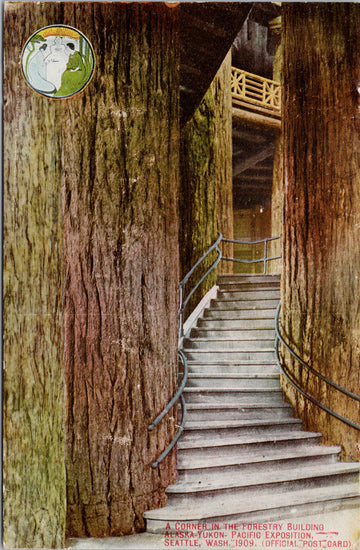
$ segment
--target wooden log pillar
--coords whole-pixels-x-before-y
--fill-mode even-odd
[[[215,105],[215,128],[214,141],[215,163],[215,185],[216,215],[217,231],[222,233],[225,238],[233,239],[233,198],[232,175],[232,103],[231,88],[229,84],[231,81],[231,49],[224,60],[213,82]],[[229,243],[224,243],[221,248],[225,256],[233,257],[233,244]],[[222,262],[219,267],[219,272],[224,273],[232,273],[234,264]]]
[[[284,133],[284,263],[282,291],[282,323],[284,333],[301,357],[316,369],[336,382],[360,395],[359,365],[360,359],[360,208],[360,112],[359,108],[360,64],[360,6],[356,4],[333,4],[283,4],[284,52],[284,96],[283,101]],[[323,442],[342,445],[344,458],[359,461],[359,432],[329,415],[305,399],[296,391],[284,384],[287,395],[307,427],[324,433]],[[304,389],[326,405],[356,422],[360,423],[359,404],[331,388],[288,359],[287,363]]]
[[[274,145],[273,168],[272,196],[271,199],[271,236],[282,235],[283,229],[283,139],[281,133],[275,135]],[[273,35],[275,42],[275,54],[273,64],[273,81],[282,82],[282,69],[283,51],[281,35],[282,31],[281,15],[270,22],[269,28]],[[270,252],[272,256],[282,256],[282,246],[281,239],[272,242],[270,246]],[[278,273],[282,273],[282,258],[268,262],[269,272]]]
[[[178,251],[179,115],[179,80],[177,10],[161,4],[89,3],[64,4],[64,22],[82,30],[93,44],[97,66],[94,78],[84,93],[62,105],[64,170],[63,195],[64,237],[64,326],[65,348],[67,484],[68,505],[67,531],[70,536],[117,536],[144,530],[143,511],[166,504],[165,488],[175,480],[175,456],[174,452],[155,470],[150,465],[170,442],[175,431],[174,411],[151,433],[147,427],[175,393],[177,363]]]
[[[151,433],[147,427],[175,392],[177,364],[179,254],[178,249],[179,117],[178,9],[161,4],[29,2],[6,5],[4,46],[6,55],[4,112],[5,150],[5,248],[4,259],[5,365],[4,386],[5,424],[5,540],[8,547],[63,547],[65,534],[80,537],[130,534],[144,529],[143,511],[166,504],[165,487],[176,479],[174,451],[156,470],[150,466],[171,440],[176,426],[175,410]],[[38,29],[49,24],[67,24],[82,31],[93,45],[96,61],[95,76],[86,89],[74,97],[61,101],[40,96],[28,87],[21,73],[20,56],[25,40]]]
[[[64,547],[66,506],[65,497],[63,362],[63,319],[62,302],[63,280],[63,233],[61,195],[61,103],[41,96],[31,91],[22,75],[20,60],[25,40],[35,31],[51,22],[61,20],[61,5],[56,3],[6,3],[4,19],[4,282],[4,540],[6,547],[39,548]]]
[[[223,233],[224,237],[233,237],[232,178],[232,123],[231,100],[231,51],[226,57],[196,112],[181,133],[180,173],[181,174],[180,213],[182,222],[180,229],[180,243],[181,271],[184,276],[218,236],[218,231]],[[202,297],[215,283],[217,277],[215,272],[208,277],[188,308],[188,314]],[[197,279],[216,258],[215,252],[205,264],[204,268],[196,273]],[[224,263],[220,266],[223,273],[232,267]],[[232,247],[227,245],[225,249],[228,254],[232,255]]]

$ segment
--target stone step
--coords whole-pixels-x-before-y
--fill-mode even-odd
[[[265,367],[278,366],[275,358],[275,354],[272,354],[272,358],[263,360],[259,358],[258,352],[251,355],[253,356],[249,359],[240,359],[236,360],[236,353],[229,353],[229,358],[227,358],[223,355],[221,359],[210,360],[206,363],[200,361],[189,359],[187,361],[188,365],[207,365],[211,366],[215,365],[220,366],[234,366],[254,368],[257,367]],[[190,350],[189,353],[191,354],[194,350]],[[199,352],[200,355],[203,352]]]
[[[288,404],[284,402],[278,403],[271,403],[265,406],[262,404],[251,404],[240,406],[237,404],[222,403],[218,404],[202,403],[192,403],[186,402],[187,418],[190,421],[200,421],[215,420],[219,418],[223,420],[228,420],[257,421],[268,420],[275,422],[279,419],[284,419],[293,418],[293,414],[292,407]]]
[[[354,491],[359,490],[359,465],[339,463],[330,465],[319,466],[315,468],[311,465],[302,466],[295,471],[293,469],[271,470],[263,474],[260,480],[257,474],[245,476],[238,476],[231,479],[214,476],[212,481],[201,483],[192,483],[179,481],[167,489],[168,501],[170,505],[179,501],[183,504],[194,505],[200,501],[205,499],[213,504],[217,503],[220,507],[224,499],[238,499],[249,498],[252,494],[254,498],[262,498],[268,495],[269,499],[274,491],[286,494],[303,488],[306,481],[306,489],[318,488],[319,489],[331,486],[335,488],[344,483]]]
[[[268,290],[270,291],[275,290],[280,291],[280,285],[279,281],[267,281],[256,283],[251,282],[247,282],[229,281],[231,282],[218,283],[218,291],[241,291],[264,290]]]
[[[278,471],[287,468],[295,470],[306,465],[316,468],[319,466],[339,463],[339,458],[341,447],[336,446],[310,445],[304,448],[284,449],[271,449],[264,455],[256,455],[244,458],[236,457],[232,460],[227,460],[227,464],[215,465],[205,460],[197,468],[193,463],[182,468],[178,466],[178,478],[179,482],[203,483],[210,483],[216,478],[228,479],[233,480],[235,476],[241,476],[245,479],[249,476],[257,474],[260,479],[270,471]]]
[[[226,474],[223,472],[216,475],[205,477],[195,482],[178,479],[174,485],[168,486],[167,493],[178,494],[201,493],[211,491],[217,491],[229,488],[237,488],[253,486],[260,486],[268,484],[307,479],[319,477],[349,475],[355,482],[359,483],[360,467],[359,463],[339,462],[313,466],[312,462],[299,463],[299,467],[295,470],[292,463],[285,463],[283,468],[275,467],[271,467],[267,463],[267,469],[262,472],[261,481],[255,470],[252,474],[248,471],[246,476],[242,475],[235,475],[228,471]]]
[[[219,274],[217,278],[217,284],[219,285],[231,283],[244,284],[260,284],[274,283],[280,285],[280,274],[268,274],[264,275],[260,274]]]
[[[212,374],[206,373],[189,373],[187,385],[190,388],[198,387],[199,388],[207,387],[222,388],[229,388],[230,384],[232,389],[242,388],[251,389],[256,389],[259,387],[266,389],[280,389],[280,379],[278,374],[266,376],[258,375],[241,375],[221,373]]]
[[[217,301],[240,301],[238,302],[247,301],[272,300],[280,301],[280,290],[274,289],[256,289],[252,290],[234,290],[230,291],[226,290],[219,290],[217,296]]]
[[[279,377],[279,367],[275,364],[269,363],[259,364],[219,363],[221,362],[205,364],[189,361],[188,364],[189,373],[203,375],[230,375],[248,376],[269,378],[272,377]]]
[[[205,422],[199,422],[187,420],[185,426],[186,434],[185,432],[183,438],[190,437],[195,432],[202,433],[204,437],[208,437],[211,432],[216,429],[221,438],[221,431],[224,430],[224,436],[226,436],[226,429],[238,429],[245,430],[258,429],[262,430],[266,429],[283,427],[295,425],[298,430],[302,423],[300,419],[292,418],[287,418],[273,421],[273,419],[261,420],[242,419],[238,420],[209,420]]]
[[[268,299],[239,300],[211,300],[210,304],[210,308],[214,310],[257,310],[272,309],[274,310],[272,314],[274,318],[275,316],[276,309],[279,303],[279,299],[272,299]]]
[[[204,329],[200,328],[193,328],[190,333],[190,339],[207,339],[230,340],[270,340],[274,341],[275,337],[275,327],[271,329],[254,329],[248,330],[242,329],[238,330],[234,329],[218,329],[208,328]]]
[[[240,331],[263,330],[274,330],[275,324],[275,320],[271,317],[263,319],[216,319],[202,318],[198,319],[196,330],[223,330]]]
[[[179,456],[178,467],[179,471],[194,471],[203,472],[205,468],[209,474],[214,471],[236,467],[242,468],[247,465],[252,465],[261,464],[263,469],[268,467],[264,463],[278,461],[283,466],[287,460],[303,457],[305,461],[311,462],[314,456],[325,456],[330,457],[330,462],[338,462],[341,449],[339,446],[325,446],[317,444],[317,439],[313,440],[307,440],[305,444],[296,445],[291,438],[287,440],[283,440],[269,446],[257,449],[248,445],[248,448],[243,447],[239,453],[227,453],[222,456],[215,452],[210,456],[204,456],[202,461],[193,461],[190,453],[187,457],[185,452]]]
[[[262,434],[249,436],[245,436],[240,439],[237,437],[220,440],[210,440],[204,441],[204,437],[199,437],[198,440],[194,440],[188,441],[180,439],[178,445],[178,468],[187,466],[189,462],[193,462],[194,467],[201,465],[202,461],[207,461],[215,466],[225,465],[227,460],[234,460],[235,458],[256,456],[263,455],[274,448],[292,450],[296,448],[309,446],[317,442],[321,434],[309,432],[291,430],[287,432],[277,433],[276,431],[272,434],[270,429],[266,435]]]
[[[204,320],[214,319],[219,320],[231,321],[236,320],[256,320],[271,319],[273,323],[275,319],[276,309],[277,305],[274,305],[268,308],[256,309],[243,309],[243,310],[239,308],[231,310],[220,308],[213,307],[213,309],[208,308],[204,310],[203,317]],[[225,304],[221,304],[222,306]]]
[[[259,422],[248,422],[236,420],[217,420],[200,422],[202,423],[187,420],[185,426],[185,430],[182,436],[182,441],[187,443],[196,442],[202,437],[205,443],[207,438],[225,442],[230,438],[238,437],[240,439],[256,436],[266,436],[269,434],[274,437],[278,434],[294,430],[301,431],[301,420],[293,418],[288,418],[276,421],[271,420]]]
[[[214,523],[224,522],[241,523],[268,522],[273,520],[280,521],[289,517],[295,518],[312,514],[317,515],[342,508],[353,507],[360,503],[359,494],[353,483],[345,483],[335,487],[331,486],[320,488],[303,488],[289,492],[284,499],[284,492],[274,490],[271,495],[271,499],[267,494],[264,498],[251,496],[243,499],[224,499],[220,506],[218,502],[214,505],[205,498],[201,504],[197,502],[195,507],[180,503],[168,505],[164,508],[149,511],[144,514],[147,522],[147,532],[160,533],[168,529],[175,530],[175,525],[184,522],[183,530],[187,530],[186,523],[199,522]]]
[[[304,442],[310,442],[312,445],[323,434],[316,432],[305,431],[300,429],[296,430],[291,430],[279,433],[270,427],[265,433],[245,435],[241,438],[231,435],[222,439],[210,439],[204,440],[204,434],[200,434],[198,437],[188,440],[181,438],[178,443],[179,457],[181,460],[185,451],[195,451],[201,449],[204,453],[207,452],[211,453],[215,452],[214,456],[218,456],[221,449],[226,451],[234,449],[241,451],[249,449],[253,451],[262,452],[262,446],[270,444],[273,445],[283,443],[289,443],[293,446],[299,446]]]
[[[283,395],[280,387],[275,389],[263,387],[251,388],[241,387],[237,388],[231,387],[223,387],[225,388],[206,386],[208,387],[193,387],[185,386],[183,393],[186,403],[196,403],[221,404],[225,399],[227,403],[235,404],[240,407],[249,404],[268,405],[272,403],[279,403],[283,400]]]
[[[243,351],[235,350],[213,350],[209,351],[198,349],[183,349],[184,353],[189,361],[194,361],[200,363],[204,363],[208,364],[213,363],[224,362],[228,364],[234,363],[245,362],[256,364],[260,362],[274,362],[275,356],[273,349],[263,350]]]
[[[191,349],[196,349],[208,351],[214,350],[217,351],[226,351],[230,350],[243,351],[274,351],[274,339],[270,338],[269,339],[249,340],[251,339],[243,340],[230,340],[210,338],[184,338],[183,344],[185,352]]]

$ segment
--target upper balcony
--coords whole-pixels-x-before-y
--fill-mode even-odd
[[[233,116],[254,125],[260,125],[271,126],[275,129],[281,130],[281,88],[280,83],[236,68],[232,66],[231,83]]]

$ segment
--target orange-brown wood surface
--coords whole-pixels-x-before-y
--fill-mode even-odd
[[[284,267],[282,285],[282,321],[285,333],[295,344],[295,348],[312,366],[338,383],[359,395],[360,327],[360,166],[359,105],[357,88],[360,81],[360,6],[356,4],[285,4],[283,8],[284,42],[284,89],[283,106],[284,128]],[[359,432],[334,419],[289,389],[288,394],[305,422],[306,427],[323,432],[325,442],[343,445],[343,457],[359,461]],[[296,376],[313,396],[340,413],[359,423],[359,404],[332,390],[299,367],[293,366]]]
[[[7,546],[34,547],[64,546],[65,528],[68,536],[88,536],[121,535],[144,529],[142,511],[165,503],[165,487],[175,479],[175,458],[174,451],[156,470],[150,467],[172,438],[175,428],[174,411],[151,433],[147,427],[174,394],[176,382],[177,312],[178,289],[179,79],[177,10],[158,4],[32,2],[7,4],[5,19],[5,158],[4,173],[5,201],[4,304],[5,320],[4,375],[5,437],[5,538]],[[28,87],[20,69],[21,50],[27,38],[41,27],[56,23],[74,26],[84,33],[93,45],[96,59],[95,76],[86,89],[76,96],[62,101],[39,96]]]
[[[151,433],[147,426],[169,401],[175,390],[177,334],[178,264],[178,111],[177,10],[158,4],[84,3],[64,5],[64,22],[82,30],[93,44],[97,66],[94,78],[83,94],[63,104],[63,147],[64,285],[64,316],[66,403],[67,533],[73,536],[103,536],[128,534],[144,528],[143,511],[165,503],[165,487],[175,479],[174,453],[155,470],[150,465],[169,443],[174,433],[174,419],[171,414]]]

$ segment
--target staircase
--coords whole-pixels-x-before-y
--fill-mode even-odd
[[[293,417],[291,405],[284,403],[274,351],[274,324],[275,312],[280,296],[280,279],[278,275],[224,275],[219,277],[217,298],[211,303],[183,343],[183,349],[188,359],[189,377],[184,392],[187,409],[187,419],[184,432],[177,446],[178,480],[167,489],[168,503],[164,508],[148,511],[143,515],[147,521],[147,531],[153,533],[165,532],[167,523],[174,529],[176,522],[264,522],[327,512],[360,505],[359,464],[339,462],[340,447],[319,445],[320,433],[302,431],[301,421]]]

